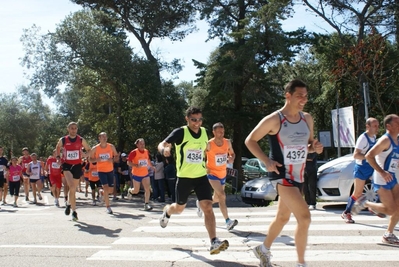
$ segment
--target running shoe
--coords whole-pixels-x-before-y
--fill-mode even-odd
[[[200,216],[200,219],[203,215],[203,213],[200,207],[199,201],[197,198],[196,203],[197,211],[196,211],[199,218]]]
[[[13,204],[13,207],[18,207],[17,203],[15,201]]]
[[[307,267],[306,263],[302,264],[301,263],[297,263],[296,267]]]
[[[386,214],[380,213],[376,211],[369,207],[368,206],[368,210],[373,214],[381,218],[386,218]]]
[[[96,206],[96,201],[94,199],[92,202],[92,206]]]
[[[68,215],[66,216],[70,215],[71,209],[71,205],[66,204],[65,209],[65,215]]]
[[[2,205],[7,205],[7,204],[6,200],[3,200]]]
[[[77,212],[75,211],[73,211],[72,216],[72,220],[74,221],[78,221],[78,219]]]
[[[226,250],[229,246],[229,242],[226,240],[224,240],[222,241],[217,238],[212,242],[210,250],[210,252],[211,255],[219,254],[222,251]]]
[[[226,227],[228,231],[233,230],[233,229],[238,223],[238,221],[236,220],[230,220],[226,223]]]
[[[160,218],[159,219],[160,225],[163,229],[164,228],[167,226],[169,219],[166,215],[167,215],[167,210],[169,209],[170,205],[166,205],[163,209],[163,212]]]
[[[367,201],[367,199],[365,195],[361,195],[363,196],[359,197],[352,207],[351,212],[351,213],[355,215],[359,214],[361,210],[363,210],[365,208],[365,204]]]
[[[262,244],[257,246],[253,249],[254,256],[255,255],[260,261],[260,267],[273,267],[271,263],[271,258],[272,256],[269,250],[267,252],[263,252],[262,249]]]
[[[399,245],[399,240],[394,234],[390,233],[389,235],[384,234],[382,238],[382,243],[394,245]]]
[[[98,199],[100,203],[104,201],[104,197],[103,194],[104,194],[103,190],[100,190],[99,193],[99,198]]]
[[[341,218],[345,220],[346,223],[355,223],[355,222],[352,218],[352,217],[351,213],[345,213],[345,211],[341,214]]]
[[[308,209],[309,207],[309,210],[316,210],[316,205],[309,205]]]
[[[149,211],[153,209],[147,202],[145,205],[144,203],[144,209],[145,211]]]
[[[107,214],[113,214],[113,212],[111,208],[109,207],[108,206],[106,210]]]
[[[42,196],[40,192],[39,193],[38,191],[37,196],[39,199],[40,200],[42,200]]]
[[[85,197],[88,197],[88,192],[86,190],[85,195]]]
[[[25,199],[26,202],[29,202],[29,197],[26,196]]]
[[[31,203],[36,204],[37,204],[37,200],[35,198],[33,202]]]

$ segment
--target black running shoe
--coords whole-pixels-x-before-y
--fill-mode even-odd
[[[71,209],[71,205],[66,204],[65,213],[65,215],[68,215],[66,216],[70,215]]]
[[[72,215],[72,219],[73,221],[77,221],[78,219],[77,212],[75,211],[73,211]]]

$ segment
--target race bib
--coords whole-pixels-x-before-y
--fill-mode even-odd
[[[66,159],[69,160],[75,160],[79,159],[79,150],[70,150],[72,151],[67,151]]]
[[[25,163],[24,166],[25,170],[26,168],[27,170],[29,163]]]
[[[139,161],[138,159],[138,164],[140,167],[144,167],[147,166],[148,162],[147,159],[140,159]]]
[[[108,153],[102,153],[104,154],[99,154],[99,159],[100,157],[101,161],[108,161],[106,160],[110,159],[110,154]]]
[[[391,159],[389,167],[388,172],[395,173],[398,167],[399,161],[399,159]]]
[[[186,162],[189,163],[197,164],[202,163],[203,152],[200,148],[199,150],[193,149],[189,149],[186,154]]]
[[[129,171],[128,170],[124,170],[123,172],[122,170],[122,175],[128,175],[129,173]]]
[[[223,166],[227,164],[227,154],[216,154],[215,157],[215,162],[216,166]]]
[[[56,162],[52,162],[52,168],[55,169],[59,169],[60,167],[61,166],[57,163]]]
[[[91,173],[93,177],[98,177],[98,172],[96,171],[92,171],[92,173]]]
[[[12,177],[12,181],[19,181],[20,180],[20,176],[19,175],[15,175],[13,176]]]
[[[284,146],[284,163],[287,164],[301,164],[306,162],[307,152],[307,145],[286,145],[288,146]]]

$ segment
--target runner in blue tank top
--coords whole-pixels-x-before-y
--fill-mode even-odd
[[[398,139],[399,131],[399,116],[395,114],[389,114],[384,119],[384,125],[386,129],[386,132],[366,154],[366,159],[375,170],[373,174],[374,189],[379,195],[381,203],[368,202],[365,196],[358,199],[353,206],[352,211],[353,214],[358,214],[363,208],[367,207],[376,213],[380,213],[390,215],[389,221],[387,229],[382,238],[383,243],[394,245],[399,245],[399,240],[393,233],[396,225],[399,221],[399,187],[396,174],[399,169],[399,143]]]
[[[298,258],[298,262],[297,266],[306,266],[305,261],[305,251],[307,243],[308,231],[311,220],[308,206],[303,197],[301,192],[307,155],[308,152],[313,152],[322,153],[323,148],[322,144],[313,138],[313,120],[310,114],[302,112],[303,109],[308,100],[307,85],[299,80],[293,80],[286,85],[285,90],[285,96],[286,100],[283,108],[270,114],[260,121],[246,139],[245,143],[253,155],[265,163],[270,176],[278,181],[277,186],[279,197],[277,212],[275,219],[270,224],[267,235],[263,244],[254,248],[254,253],[256,257],[260,259],[260,266],[264,267],[268,267],[272,266],[270,259],[271,257],[270,248],[274,240],[280,233],[285,225],[289,220],[292,212],[297,219],[297,228],[295,232],[295,242]],[[270,147],[271,147],[269,157],[262,151],[258,143],[265,135],[268,135]]]
[[[354,180],[354,190],[352,194],[349,198],[346,208],[341,216],[345,221],[347,223],[356,223],[352,218],[351,210],[353,205],[358,198],[362,196],[363,189],[366,182],[373,174],[374,170],[366,160],[365,157],[366,153],[376,144],[376,135],[379,129],[379,123],[377,119],[373,118],[368,118],[366,121],[366,131],[360,135],[356,142],[355,146],[355,150],[353,156],[356,161],[353,174],[355,179]]]

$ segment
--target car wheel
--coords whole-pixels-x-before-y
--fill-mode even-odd
[[[367,183],[364,185],[363,192],[363,193],[366,197],[368,201],[372,202],[376,202],[377,200],[377,193],[374,192],[372,183]]]
[[[266,200],[261,203],[253,204],[250,205],[253,207],[266,207],[270,205],[271,201],[266,201]]]

